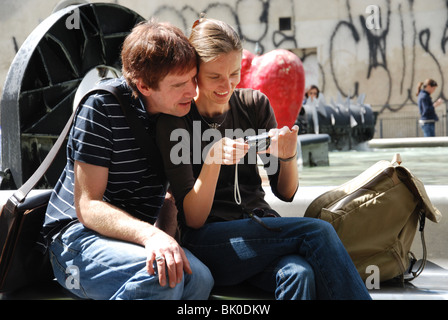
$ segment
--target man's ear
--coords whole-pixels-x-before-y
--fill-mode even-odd
[[[140,79],[136,81],[136,84],[137,88],[142,95],[146,96],[150,96],[152,94],[153,90],[148,86]]]

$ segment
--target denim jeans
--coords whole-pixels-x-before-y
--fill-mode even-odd
[[[326,300],[335,299],[345,300],[352,299],[358,300],[371,299],[367,289],[333,227],[327,222],[312,218],[283,218],[262,218],[269,229],[251,219],[246,219],[223,222],[208,223],[198,230],[186,229],[183,233],[183,244],[194,254],[210,268],[217,285],[230,285],[248,281],[257,286],[275,293],[276,299],[322,299]],[[271,229],[281,227],[281,231]]]
[[[423,130],[424,137],[434,137],[435,135],[435,123],[424,123],[426,124],[421,124],[422,132]]]
[[[157,300],[199,300],[208,299],[213,285],[213,279],[208,268],[187,250],[185,252],[193,271],[192,275],[184,274],[182,282],[171,288],[167,285],[163,288],[159,284],[158,275],[149,275],[146,270],[146,252],[144,247],[134,244],[103,237],[85,227],[78,222],[68,228],[51,243],[50,250],[50,257],[56,279],[64,287],[81,298],[103,300],[109,299],[130,300],[144,299]]]

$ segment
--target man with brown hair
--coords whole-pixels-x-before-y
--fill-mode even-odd
[[[213,285],[213,280],[208,269],[186,249],[181,248],[174,238],[172,232],[166,233],[159,228],[157,222],[165,215],[169,215],[174,208],[172,200],[165,200],[166,190],[166,179],[161,173],[163,168],[149,164],[144,153],[138,145],[119,104],[112,94],[100,92],[90,95],[79,108],[69,136],[67,151],[67,164],[53,192],[47,211],[43,234],[48,243],[54,274],[60,284],[79,297],[93,299],[207,299]],[[187,114],[196,91],[197,56],[187,39],[179,29],[168,24],[149,21],[137,25],[124,42],[122,51],[123,77],[107,81],[108,85],[117,87],[135,111],[150,135],[154,133],[154,126],[158,114],[163,113],[179,116]],[[155,158],[159,151],[154,149]]]

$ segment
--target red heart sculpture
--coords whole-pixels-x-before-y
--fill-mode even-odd
[[[287,50],[281,49],[277,49],[260,56],[256,56],[247,50],[243,50],[241,81],[238,88],[250,88],[259,90],[268,97],[273,108],[279,128],[286,126],[291,127],[294,123],[302,106],[305,88],[305,74],[302,62],[295,54]]]

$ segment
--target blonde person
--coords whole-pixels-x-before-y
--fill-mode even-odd
[[[298,187],[298,174],[296,160],[297,126],[278,128],[273,111],[266,96],[257,91],[246,89],[235,89],[241,79],[242,44],[233,28],[223,22],[209,19],[201,19],[195,23],[191,33],[190,41],[200,56],[198,79],[198,94],[188,115],[181,118],[161,115],[157,125],[158,145],[161,151],[167,176],[170,182],[179,212],[182,239],[182,243],[209,267],[217,285],[233,285],[248,281],[258,287],[273,293],[276,299],[370,299],[369,295],[341,242],[330,224],[316,219],[279,217],[264,199],[264,193],[253,151],[243,139],[246,134],[268,132],[271,140],[267,154],[262,154],[265,163],[273,193],[283,201],[292,201]]]

